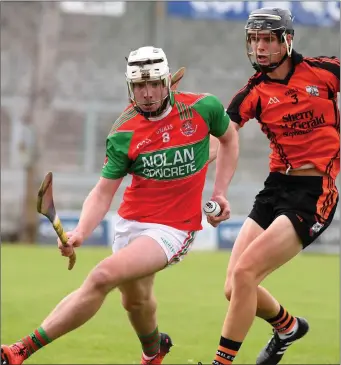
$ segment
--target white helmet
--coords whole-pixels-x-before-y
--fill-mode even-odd
[[[170,93],[170,70],[168,64],[167,58],[164,52],[161,48],[157,48],[150,46],[146,46],[130,52],[127,62],[126,80],[128,85],[129,97],[134,104],[138,106],[135,100],[133,88],[133,83],[138,83],[152,81],[162,81],[162,85],[167,87],[169,90],[168,95],[161,100],[155,101],[154,103],[162,102],[162,107],[156,114],[160,114],[164,109]]]
[[[159,48],[155,48],[151,46],[142,47],[134,51],[130,52],[128,59],[126,77],[128,82],[139,82],[147,80],[158,80],[166,78],[169,76],[170,72],[167,59],[165,54],[163,50]]]

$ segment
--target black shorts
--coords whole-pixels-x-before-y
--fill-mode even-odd
[[[327,176],[299,176],[285,175],[278,172],[271,172],[265,182],[264,187],[255,198],[253,208],[249,216],[264,229],[267,229],[276,218],[281,215],[285,215],[289,218],[302,242],[304,248],[314,241],[331,223],[338,203],[338,192],[333,179]]]

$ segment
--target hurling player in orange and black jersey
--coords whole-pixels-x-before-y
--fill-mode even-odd
[[[223,327],[220,342],[213,364],[218,365],[232,363],[256,316],[265,319],[274,329],[273,336],[257,358],[256,363],[264,365],[277,365],[290,344],[304,336],[310,327],[305,319],[293,316],[265,289],[259,285],[269,274],[290,260],[311,243],[331,224],[338,201],[338,193],[335,183],[340,167],[340,117],[337,105],[337,94],[340,90],[340,61],[335,57],[322,56],[314,58],[304,57],[293,50],[294,30],[290,11],[276,8],[264,8],[253,11],[249,16],[246,27],[246,39],[249,59],[257,72],[233,98],[226,111],[238,130],[249,120],[255,118],[268,138],[272,152],[270,156],[270,173],[264,184],[264,189],[256,196],[253,208],[245,222],[234,245],[230,259],[225,287],[225,293],[230,305]]]

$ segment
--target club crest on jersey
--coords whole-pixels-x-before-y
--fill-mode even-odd
[[[310,85],[312,86],[306,86],[306,90],[310,95],[315,96],[319,96],[319,91],[317,86]]]
[[[187,120],[182,123],[182,127],[180,129],[181,133],[186,136],[190,136],[194,134],[195,133],[197,129],[197,125],[193,126],[193,124],[191,120]]]

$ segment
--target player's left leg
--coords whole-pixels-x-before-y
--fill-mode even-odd
[[[230,364],[234,359],[251,326],[256,315],[257,305],[257,287],[265,277],[297,255],[302,249],[301,241],[288,217],[282,215],[277,218],[261,235],[257,237],[243,253],[239,259],[235,267],[232,279],[233,290],[232,291],[229,309],[222,330],[222,336],[218,350],[213,364]]]
[[[282,198],[282,204],[279,204],[278,208],[291,222],[300,238],[304,248],[311,244],[320,234],[328,228],[333,219],[336,209],[338,201],[338,192],[335,185],[335,181],[328,176],[319,177],[315,176],[290,176],[282,175],[281,178],[289,183],[289,190],[285,189],[280,189],[283,193]],[[293,317],[282,308],[275,317],[266,320],[274,327],[273,336],[257,357],[256,364],[261,365],[273,365],[278,364],[286,351],[291,344],[305,335],[308,331],[309,327],[307,321],[303,318]]]
[[[159,332],[157,323],[156,312],[157,305],[153,290],[154,275],[152,275],[147,277],[126,283],[119,287],[121,294],[123,307],[126,309],[129,319],[141,342],[143,354],[141,360],[142,364],[156,364],[161,363],[165,355],[169,352],[173,342],[167,334]]]

